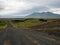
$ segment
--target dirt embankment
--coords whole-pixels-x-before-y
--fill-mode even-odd
[[[40,25],[38,25],[31,27],[31,29],[35,29],[44,30],[50,30],[54,29],[52,30],[60,29],[60,20],[56,20],[56,21],[51,22]]]
[[[33,27],[30,28],[33,29],[37,31],[41,31],[46,32],[49,34],[55,35],[56,36],[60,36],[60,20],[55,20],[57,21],[46,23],[47,24],[37,25]]]

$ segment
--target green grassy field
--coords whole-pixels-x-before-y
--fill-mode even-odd
[[[54,21],[55,20],[48,20],[44,19],[46,20],[42,19],[26,19],[24,20],[14,20],[12,21],[12,25],[16,28],[18,28],[29,29],[32,27],[37,25],[41,25],[47,23]]]
[[[6,21],[0,21],[0,30],[3,29],[4,29],[8,26],[7,25]]]

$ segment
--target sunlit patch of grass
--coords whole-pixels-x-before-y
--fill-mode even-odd
[[[13,24],[15,26],[13,27],[22,28],[31,28],[29,27],[37,25],[41,22],[39,22],[27,21],[28,22],[24,21],[26,22],[21,22]]]
[[[8,26],[6,25],[4,26],[0,26],[0,29],[4,29]]]
[[[12,45],[10,40],[5,40],[3,45]]]

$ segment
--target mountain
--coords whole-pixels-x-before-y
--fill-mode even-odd
[[[50,12],[44,12],[40,13],[36,12],[34,13],[33,13],[27,16],[20,16],[8,15],[3,15],[5,16],[0,15],[0,18],[52,18],[50,19],[54,18],[57,19],[58,18],[59,20],[60,16],[59,14],[55,14]]]
[[[25,17],[28,18],[60,18],[60,15],[59,14],[55,14],[50,12],[45,12],[39,13],[35,12],[37,13],[33,13]]]

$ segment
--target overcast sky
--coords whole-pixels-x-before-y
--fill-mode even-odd
[[[55,13],[60,14],[60,0],[0,0],[0,15],[4,16],[5,15],[9,15],[20,16],[24,16],[30,14],[34,12],[42,12],[49,11]]]

